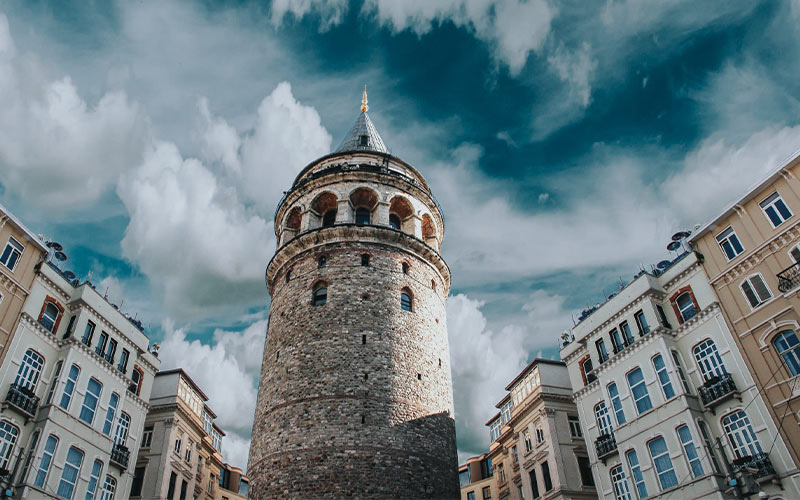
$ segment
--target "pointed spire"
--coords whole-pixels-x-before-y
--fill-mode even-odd
[[[368,107],[367,90],[366,85],[365,83],[363,92],[361,108],[360,108],[363,113],[367,112],[369,108]]]
[[[388,153],[388,151],[367,113],[368,109],[368,103],[366,86],[365,84],[362,96],[361,113],[356,122],[350,130],[345,138],[335,152],[358,150],[373,151],[383,153]]]

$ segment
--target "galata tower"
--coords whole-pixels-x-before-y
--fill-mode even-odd
[[[455,499],[459,497],[452,389],[445,306],[450,284],[450,270],[440,254],[444,228],[443,215],[422,175],[412,166],[390,154],[367,113],[367,96],[365,87],[359,118],[336,151],[313,162],[302,170],[278,206],[275,218],[277,249],[266,270],[266,282],[272,299],[249,460],[252,498],[259,500],[291,498],[310,499]]]

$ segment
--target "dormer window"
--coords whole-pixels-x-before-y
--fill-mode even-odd
[[[13,271],[24,249],[24,247],[15,239],[13,237],[9,237],[7,244],[0,258],[0,263],[1,263],[10,270]]]

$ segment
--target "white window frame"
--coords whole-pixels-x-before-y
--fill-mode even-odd
[[[722,231],[715,236],[715,238],[719,245],[723,254],[729,262],[731,261],[743,253],[745,250],[733,227],[729,225]],[[733,254],[731,257],[725,249],[725,243],[728,244]],[[740,249],[738,252],[733,244],[732,235],[736,243]]]
[[[114,443],[120,445],[124,446],[128,435],[129,427],[130,429],[131,418],[128,414],[123,411],[121,411],[118,417],[114,437]]]
[[[53,333],[57,333],[55,331],[56,324],[62,312],[55,303],[51,300],[47,300],[44,304],[44,308],[42,312],[41,316],[39,320],[39,324],[47,330]],[[50,306],[56,310],[55,316],[51,316],[48,312],[48,306]],[[46,320],[48,324],[44,324]]]
[[[113,392],[110,396],[105,420],[103,426],[102,433],[109,437],[113,426],[114,422],[116,418],[116,414],[119,404],[120,398],[119,393]]]
[[[80,471],[82,467],[82,462],[85,457],[85,453],[75,446],[71,446],[68,451],[65,459],[60,481],[59,482],[56,495],[62,498],[69,500],[73,498],[76,487],[80,479]],[[79,460],[77,465],[69,461],[69,455],[73,450],[80,454]],[[74,483],[69,479],[68,470],[71,475],[74,468]],[[61,496],[67,493],[66,488],[68,488],[68,496]]]
[[[625,376],[638,416],[650,410],[653,408],[652,400],[649,395],[649,392],[645,378],[644,371],[639,367],[635,367],[634,369],[628,372]],[[631,382],[630,376],[638,370],[641,374],[641,381],[632,385]],[[644,393],[641,397],[637,398],[635,394],[634,387],[639,387],[640,385],[644,387]],[[639,409],[639,401],[643,401],[646,399],[650,407],[643,410]]]
[[[100,500],[113,500],[117,485],[117,480],[110,475],[106,475],[106,476],[101,492]]]
[[[80,367],[76,364],[72,364],[68,373],[68,377],[67,379],[59,406],[66,411],[69,411],[69,408],[74,395],[75,388],[80,377]],[[75,368],[76,372],[74,378],[72,376],[73,368]]]
[[[647,442],[647,446],[661,491],[667,490],[679,485],[680,484],[672,461],[666,440],[663,436],[659,436]],[[659,440],[663,441],[665,450],[664,452],[656,456],[653,451],[652,445]],[[659,469],[658,460],[661,458],[665,458],[669,463],[669,467],[662,470]],[[671,475],[675,480],[675,484],[664,484],[664,480]]]
[[[660,352],[651,358],[651,361],[662,391],[665,401],[667,401],[675,397],[677,394],[673,386],[667,365],[663,355]],[[658,368],[656,364],[656,359],[660,359],[662,367]],[[668,390],[672,392],[671,396],[668,395]]]
[[[568,416],[568,422],[570,429],[570,433],[573,438],[582,438],[583,436],[581,427],[579,417],[575,416]]]
[[[605,402],[602,400],[594,406],[594,412],[597,425],[601,435],[613,435],[614,428],[608,408]]]
[[[690,472],[693,478],[697,478],[704,475],[704,471],[699,453],[695,445],[691,431],[687,424],[682,424],[675,429],[679,440],[682,446],[684,456],[688,463]],[[684,433],[680,432],[683,430],[687,431]],[[695,465],[699,469],[695,470]]]
[[[37,468],[33,483],[37,487],[43,488],[47,482],[47,478],[52,465],[53,459],[58,446],[59,440],[57,436],[50,434],[45,441],[42,452],[39,465]],[[51,442],[53,443],[51,451],[48,449]]]
[[[723,428],[737,458],[748,456],[763,452],[760,442],[752,427],[749,417],[743,410],[737,410],[723,417],[721,421]]]
[[[103,385],[99,380],[91,376],[87,383],[84,395],[84,398],[79,415],[80,420],[91,426],[93,423],[100,397],[102,393]],[[99,388],[96,394],[89,390],[93,380]],[[85,409],[88,416],[88,422],[84,417],[84,411]]]
[[[637,496],[641,499],[645,498],[648,496],[646,484],[644,477],[641,470],[641,464],[638,458],[638,453],[633,448],[626,451],[625,454],[626,460],[631,471],[631,476]]]
[[[681,323],[688,321],[693,318],[699,314],[700,310],[695,304],[695,299],[693,294],[690,290],[686,290],[675,297],[674,303],[678,311],[680,318]],[[681,307],[679,303],[679,299],[684,296],[686,296],[689,298],[689,302],[685,307]],[[691,310],[694,310],[694,313],[687,317],[686,311],[687,312]]]
[[[103,466],[103,462],[97,458],[93,463],[87,488],[85,500],[93,500],[95,497],[98,485],[102,472]]]
[[[146,426],[143,432],[142,437],[140,448],[147,449],[151,447],[154,428],[151,424],[150,426]]]
[[[693,347],[692,351],[704,381],[707,381],[715,377],[721,377],[728,373],[724,363],[714,341],[710,338],[707,338],[702,341]]]
[[[56,390],[63,365],[63,360],[59,360],[56,364],[52,376],[51,384],[44,404],[51,404]]]
[[[19,366],[16,377],[14,381],[20,388],[28,389],[33,392],[39,379],[43,367],[45,363],[44,357],[33,349],[27,349],[23,356],[22,360]]]
[[[770,300],[773,296],[773,295],[761,273],[755,273],[744,278],[739,285],[741,292],[753,311]],[[762,297],[752,280],[755,278],[759,278],[769,296],[766,297]],[[745,284],[747,285],[754,297],[758,302],[754,304],[745,291]]]
[[[611,382],[606,387],[611,403],[611,408],[618,426],[626,423],[627,421],[624,413],[624,409],[621,402],[621,397],[616,382]],[[613,385],[615,395],[611,389]]]
[[[25,248],[21,243],[12,236],[10,236],[4,249],[2,254],[0,254],[0,264],[5,265],[3,266],[13,272],[20,260]],[[11,258],[15,253],[17,254],[10,266],[8,263]]]
[[[692,395],[691,386],[688,380],[687,376],[683,368],[683,364],[680,353],[676,350],[672,349],[670,352],[677,371],[683,387],[686,393],[687,394]]]
[[[759,203],[759,204],[765,216],[772,226],[774,228],[776,228],[792,217],[793,217],[793,213],[777,191],[776,191]],[[775,223],[769,213],[770,208],[777,218],[781,219],[779,223]],[[779,202],[788,213],[788,216],[782,213],[778,206]]]
[[[614,496],[616,500],[632,500],[631,493],[624,470],[621,464],[618,464],[611,468],[609,472],[613,488]]]

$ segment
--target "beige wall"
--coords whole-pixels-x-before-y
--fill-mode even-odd
[[[35,274],[35,267],[45,255],[41,242],[31,240],[30,234],[16,224],[0,206],[0,256],[4,250],[11,236],[24,247],[23,251],[13,270],[0,263],[0,294],[2,298],[0,302],[0,364],[4,359],[7,351],[7,347],[11,341],[11,334],[16,330],[19,314],[31,288]]]
[[[795,158],[738,202],[735,206],[693,237],[694,244],[704,257],[704,268],[720,300],[725,319],[735,333],[734,337],[765,399],[771,415],[790,451],[796,466],[800,463],[800,428],[797,423],[800,410],[800,377],[794,377],[783,362],[773,344],[775,337],[787,329],[800,330],[800,300],[797,287],[784,293],[779,290],[778,274],[795,263],[788,251],[800,244],[800,162]],[[776,228],[770,223],[759,203],[776,191],[794,215]],[[755,307],[751,307],[741,288],[742,281],[756,274],[761,274],[772,297]],[[744,249],[742,253],[729,261],[716,240],[716,236],[729,226],[733,228]]]

